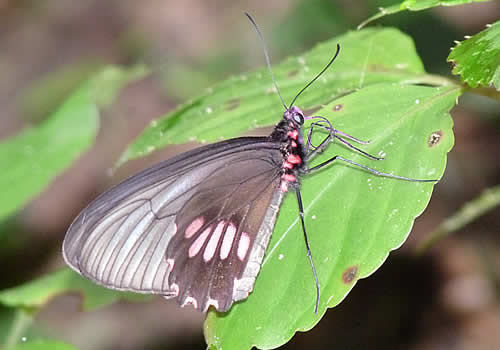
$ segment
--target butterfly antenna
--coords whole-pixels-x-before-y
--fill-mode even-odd
[[[293,106],[298,97],[311,85],[328,69],[337,57],[340,51],[340,46],[341,45],[337,44],[337,49],[335,54],[328,64],[324,67],[322,71],[318,74],[297,94],[290,105],[291,106]]]
[[[245,12],[245,14],[251,22],[258,35],[259,38],[262,45],[266,61],[267,66],[269,71],[274,85],[285,109],[288,109],[280,92],[279,88],[272,71],[270,59],[264,38],[256,22],[252,16],[249,13]]]

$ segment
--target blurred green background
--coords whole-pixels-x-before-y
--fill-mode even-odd
[[[184,146],[175,146],[146,158],[128,163],[115,172],[110,170],[126,147],[153,118],[160,116],[218,81],[263,65],[264,60],[260,43],[242,11],[252,12],[262,29],[273,61],[303,52],[321,41],[355,28],[360,22],[394,1],[382,0],[357,1],[281,0],[255,1],[139,1],[123,0],[52,1],[0,0],[0,140],[15,134],[24,127],[38,123],[61,103],[78,83],[108,63],[128,65],[145,62],[152,68],[153,74],[126,88],[112,107],[103,116],[95,145],[20,213],[0,226],[1,289],[15,286],[63,266],[60,248],[65,231],[73,218],[96,195],[133,172],[182,150]],[[452,112],[455,123],[456,146],[449,156],[445,177],[436,188],[429,207],[417,221],[408,241],[373,276],[360,282],[340,306],[329,311],[319,325],[309,332],[298,334],[282,348],[395,349],[500,349],[500,211],[490,213],[438,244],[426,256],[415,258],[413,253],[416,245],[443,220],[484,189],[499,183],[500,163],[497,153],[500,148],[499,102],[467,93]],[[40,335],[74,344],[80,349],[175,349],[204,348],[202,329],[203,315],[189,308],[180,309],[175,302],[157,298],[147,303],[120,302],[97,311],[81,312],[79,296],[69,295],[52,299],[22,336],[35,337]],[[453,7],[441,7],[421,12],[404,12],[378,20],[372,26],[395,26],[412,36],[428,72],[452,77],[446,59],[454,41],[478,32],[500,16],[500,2],[493,2]],[[0,345],[12,330],[12,311],[0,309]]]

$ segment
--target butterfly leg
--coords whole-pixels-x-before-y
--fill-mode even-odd
[[[299,213],[303,231],[305,242],[307,253],[312,269],[315,281],[316,289],[316,297],[315,314],[318,313],[320,293],[319,282],[316,271],[315,266],[313,262],[311,251],[309,244],[307,235],[306,230],[304,218],[304,211],[299,187],[296,187],[295,190],[297,198],[299,209]]]
[[[416,179],[400,176],[383,172],[377,170],[358,163],[340,156],[335,156],[330,159],[320,164],[308,169],[303,172],[310,173],[318,170],[330,164],[336,160],[340,160],[355,166],[359,167],[376,175],[379,176],[398,179],[403,180],[415,182],[434,182],[439,181],[434,179],[430,180]]]
[[[318,116],[319,117],[308,117],[311,118],[321,118],[321,121],[312,123],[309,129],[308,134],[306,148],[306,161],[310,159],[316,155],[324,150],[333,139],[337,139],[350,149],[352,149],[366,157],[373,160],[381,160],[384,158],[374,156],[370,154],[351,144],[351,143],[344,139],[344,137],[355,142],[363,144],[369,144],[369,141],[363,141],[333,128],[329,121],[326,118]],[[313,129],[315,126],[329,131],[330,133],[317,147],[313,146],[311,141]],[[314,149],[309,150],[310,145]],[[326,123],[328,126],[322,125]]]

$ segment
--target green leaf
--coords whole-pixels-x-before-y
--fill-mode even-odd
[[[309,88],[299,99],[300,106],[307,110],[327,103],[337,97],[364,87],[383,82],[398,82],[402,84],[427,83],[430,77],[426,75],[411,38],[395,29],[368,29],[344,34],[319,45],[310,51],[299,57],[291,57],[273,68],[277,80],[286,103],[290,102],[300,89],[304,86],[322,69],[335,53],[337,43],[341,44],[341,52],[338,58],[313,87]],[[121,159],[121,163],[170,144],[183,143],[190,141],[208,142],[237,136],[256,128],[275,124],[283,113],[283,109],[266,68],[262,68],[252,73],[233,77],[219,84],[151,124],[128,149]]]
[[[405,0],[398,4],[386,7],[380,7],[378,13],[370,17],[358,25],[358,29],[360,29],[369,23],[384,16],[400,12],[406,10],[415,11],[419,11],[439,6],[455,6],[477,2],[484,2],[490,0]]]
[[[72,345],[58,341],[44,340],[36,340],[34,341],[30,341],[23,343],[17,345],[9,350],[65,350],[76,350],[76,348]]]
[[[150,297],[139,294],[120,292],[104,288],[82,277],[72,270],[66,268],[57,272],[40,278],[20,286],[0,291],[0,302],[6,306],[16,308],[32,310],[36,310],[42,307],[51,299],[56,296],[64,293],[75,292],[81,293],[84,297],[84,301],[83,305],[84,309],[95,309],[109,304],[124,298],[128,299],[141,300]]]
[[[462,42],[457,42],[455,46],[448,57],[448,61],[454,65],[452,73],[461,76],[462,81],[474,88],[480,85],[490,87],[494,86],[496,90],[500,90],[500,20],[491,25],[488,25],[486,29]]]
[[[51,115],[39,125],[28,127],[15,136],[0,142],[0,163],[4,165],[0,174],[0,186],[2,193],[0,200],[0,221],[21,208],[30,200],[47,187],[52,180],[69,166],[79,155],[90,147],[94,141],[98,129],[99,119],[99,108],[110,103],[121,88],[129,81],[143,76],[145,71],[141,68],[126,70],[114,67],[109,67],[92,77],[81,86],[64,102],[56,112]]]
[[[315,289],[311,268],[306,255],[295,196],[288,195],[283,204],[254,289],[247,300],[236,304],[227,314],[209,313],[205,323],[205,338],[211,347],[221,349],[273,348],[287,342],[295,332],[311,329],[320,319],[329,307],[335,306],[343,300],[359,278],[369,277],[384,261],[390,252],[400,246],[406,240],[415,219],[426,208],[434,183],[419,183],[379,177],[361,169],[338,162],[317,173],[303,177],[301,189],[304,204],[306,225],[321,288],[319,315],[314,315]],[[447,153],[452,148],[454,141],[449,111],[462,91],[457,87],[427,87],[383,83],[367,87],[327,105],[316,113],[328,118],[335,127],[354,136],[372,142],[362,148],[372,154],[386,157],[381,161],[371,161],[339,144],[331,145],[326,152],[312,162],[312,166],[333,156],[339,155],[378,170],[418,179],[440,179],[444,171]]]

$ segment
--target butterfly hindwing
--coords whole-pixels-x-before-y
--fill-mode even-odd
[[[251,290],[268,242],[283,193],[279,190],[282,156],[278,146],[264,138],[239,138],[213,144],[182,154],[135,175],[101,195],[81,213],[70,227],[63,245],[63,254],[67,263],[78,272],[96,282],[115,289],[161,294],[167,297],[177,297],[181,305],[189,303],[204,311],[212,304],[220,311],[228,310],[234,301],[246,298]]]
[[[179,299],[180,304],[191,303],[199,307],[204,310],[212,303],[217,309],[226,311],[230,307],[233,301],[245,298],[251,290],[268,242],[254,243],[260,233],[269,237],[270,233],[261,230],[266,212],[278,208],[268,209],[276,200],[275,194],[280,192],[276,190],[280,181],[279,174],[275,166],[267,161],[264,155],[258,152],[250,159],[242,159],[235,162],[229,167],[220,169],[200,185],[199,189],[180,211],[176,219],[178,233],[172,238],[166,253],[167,260],[173,267],[170,277],[171,282],[180,286]],[[253,266],[245,273],[245,267],[248,265]],[[261,245],[254,248],[254,244]]]

